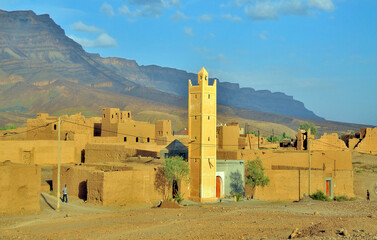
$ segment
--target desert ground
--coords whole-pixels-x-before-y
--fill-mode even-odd
[[[377,156],[353,153],[354,175],[354,189],[356,201],[332,202],[317,201],[307,198],[297,202],[271,202],[255,200],[244,200],[237,202],[225,198],[222,202],[202,204],[186,201],[183,206],[175,209],[173,204],[158,208],[138,205],[112,206],[105,207],[88,203],[78,198],[69,197],[69,203],[61,203],[60,213],[55,211],[56,197],[47,192],[41,192],[41,211],[38,215],[15,216],[6,216],[0,217],[0,239],[288,239],[293,232],[293,238],[320,239],[377,239],[377,202],[375,190],[377,179]],[[370,201],[366,201],[366,189],[372,192]]]

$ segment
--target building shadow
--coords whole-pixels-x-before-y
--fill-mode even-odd
[[[55,207],[52,206],[45,197],[42,193],[40,194],[45,203],[52,209],[55,210]]]
[[[164,173],[161,168],[156,168],[155,178],[154,185],[155,190],[157,190],[165,199],[167,196],[167,190],[169,190],[169,188],[166,179],[164,175]]]
[[[238,169],[236,172],[231,172],[229,176],[230,180],[230,193],[233,195],[237,193],[243,195],[245,194],[245,191],[244,182],[241,174]]]

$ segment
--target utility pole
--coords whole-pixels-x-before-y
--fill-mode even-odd
[[[309,161],[308,166],[309,164],[308,171],[308,185],[309,183],[308,189],[309,197],[311,194],[311,129],[309,128],[307,132],[308,144],[308,152],[309,156],[308,156]]]
[[[260,131],[258,128],[258,151],[260,147]]]
[[[58,162],[57,185],[57,206],[56,211],[59,212],[60,210],[60,174],[61,156],[61,139],[60,141],[61,135],[61,120],[59,116],[58,121]]]

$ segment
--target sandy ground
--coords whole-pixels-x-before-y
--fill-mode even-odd
[[[287,239],[293,231],[300,237],[308,239],[377,239],[377,201],[374,194],[371,201],[366,201],[364,189],[375,184],[374,179],[377,175],[373,168],[377,165],[377,157],[364,156],[356,153],[354,159],[355,175],[355,193],[358,200],[343,202],[325,202],[308,199],[298,202],[272,202],[253,200],[247,200],[238,202],[224,201],[220,203],[200,204],[189,202],[189,206],[185,206],[181,208],[151,208],[151,206],[143,206],[131,205],[120,207],[104,207],[84,202],[79,199],[70,197],[68,204],[62,203],[60,212],[55,212],[56,197],[46,193],[41,194],[41,212],[37,215],[5,217],[0,218],[0,239]]]

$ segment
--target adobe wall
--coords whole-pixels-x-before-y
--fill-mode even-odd
[[[27,119],[27,140],[56,140],[58,137],[58,117],[50,116],[45,113],[38,113],[36,119]],[[70,116],[66,115],[61,116],[60,137],[61,140],[73,140],[75,134],[84,134],[88,136],[94,136],[94,124],[100,122],[100,118],[93,118],[87,119],[79,113]]]
[[[103,205],[134,203],[146,203],[155,205],[161,200],[163,200],[165,195],[171,196],[171,188],[167,187],[165,182],[161,180],[159,173],[159,166],[145,165],[138,164],[137,166],[133,165],[133,170],[125,171],[110,171],[106,172],[100,171],[92,171],[88,180],[88,201],[99,203]],[[180,185],[182,192],[187,197],[188,191],[187,184],[184,183]]]
[[[254,151],[246,150],[242,150],[238,156],[242,159],[246,161],[255,159],[258,157],[262,160],[264,167],[267,169],[292,168],[292,167],[301,168],[308,168],[308,157],[309,159],[308,151],[289,151],[267,150],[260,150]],[[352,155],[350,151],[312,151],[312,168],[323,169],[328,171],[339,170],[352,170]]]
[[[230,124],[222,126],[217,126],[217,147],[220,149],[233,150],[237,150],[238,148],[239,128],[238,122],[237,124],[232,123],[234,124]]]
[[[311,143],[311,150],[344,150],[348,149],[344,141],[340,139],[339,140],[338,134],[334,133],[330,134],[324,133],[324,134],[320,139],[312,140]]]
[[[296,201],[302,198],[304,196],[304,192],[307,196],[309,191],[308,186],[308,170],[266,170],[265,173],[270,179],[269,185],[264,187],[257,187],[254,194],[255,199],[275,201],[282,200]],[[319,190],[325,193],[326,191],[325,178],[332,178],[333,183],[332,187],[333,191],[332,197],[337,196],[345,195],[350,197],[354,196],[353,189],[353,171],[345,171],[327,172],[319,170],[311,170],[311,193],[314,193]],[[246,194],[250,194],[251,190],[248,186]]]
[[[81,166],[77,165],[78,166],[72,165],[63,165],[61,167],[60,190],[60,192],[66,183],[68,196],[75,196],[84,199],[86,195],[87,191],[87,181],[89,178],[90,172],[97,169],[94,167]],[[57,189],[57,165],[53,169],[53,190],[56,191]]]
[[[353,139],[349,139],[348,142],[349,149],[353,149],[357,146],[360,141],[360,139],[356,138],[351,138]]]
[[[15,129],[4,130],[0,131],[0,141],[21,140],[25,140],[27,134],[25,133],[27,130],[27,128],[17,128]]]
[[[29,141],[2,141],[0,145],[0,162],[3,161],[9,160],[15,163],[35,164],[39,164],[43,165],[47,164],[57,164],[58,160],[58,141],[44,140],[31,140]],[[75,160],[75,143],[71,141],[61,141],[61,163],[73,163]]]
[[[90,143],[86,145],[85,152],[85,163],[106,162],[123,162],[129,157],[136,157],[140,155],[144,157],[157,157],[159,154],[159,152],[133,148],[128,146],[124,144],[106,144]]]
[[[40,201],[41,174],[41,170],[40,166],[32,165],[24,165],[0,163],[0,215],[14,215],[34,213],[39,212],[40,208],[39,199]]]
[[[302,197],[304,192],[308,193],[308,162],[309,158],[308,151],[289,151],[267,150],[258,150],[254,151],[246,150],[240,151],[218,151],[218,158],[227,157],[236,157],[234,159],[241,159],[245,160],[245,167],[248,161],[253,160],[259,157],[263,164],[266,174],[270,179],[270,185],[263,188],[259,187],[256,188],[254,198],[265,200],[297,200]],[[311,162],[312,182],[312,194],[318,189],[325,192],[325,178],[332,178],[333,184],[333,196],[342,195],[353,196],[353,183],[352,156],[350,151],[326,150],[328,151],[312,151]],[[251,189],[246,186],[246,195],[251,195]],[[231,159],[233,158],[222,158],[225,159]]]
[[[364,137],[361,141],[356,148],[357,151],[361,153],[376,154],[377,154],[377,127],[375,128],[371,128],[361,129],[362,136]]]
[[[155,126],[155,138],[159,137],[170,136],[172,135],[171,125],[171,121],[169,120],[157,120]]]

